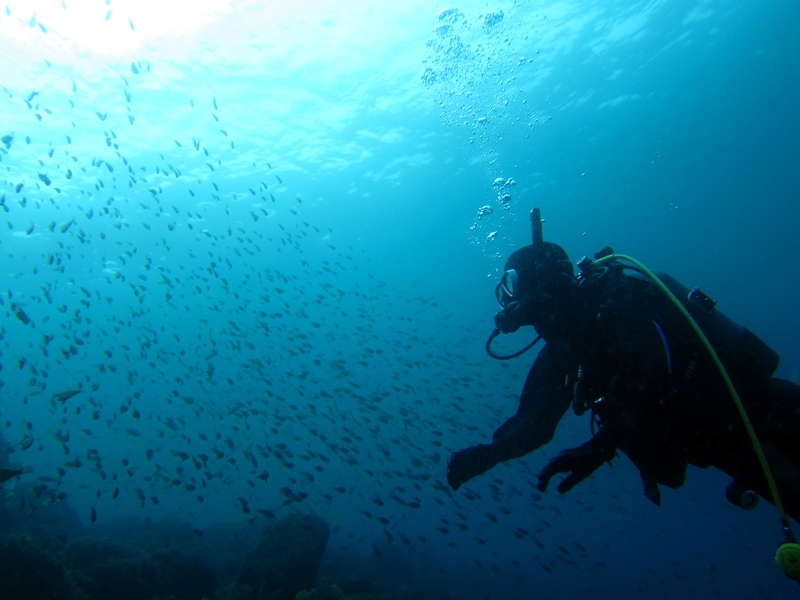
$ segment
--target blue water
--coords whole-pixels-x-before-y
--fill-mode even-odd
[[[0,137],[1,238],[2,274],[0,408],[8,465],[32,470],[2,485],[3,505],[23,529],[55,510],[75,515],[75,529],[108,526],[122,518],[186,521],[199,531],[224,523],[258,530],[270,521],[255,509],[272,510],[278,518],[295,509],[320,514],[333,528],[326,555],[329,572],[360,573],[405,597],[424,587],[466,598],[790,598],[798,592],[771,559],[781,536],[776,510],[766,503],[747,514],[724,501],[724,475],[692,469],[682,490],[665,490],[660,510],[643,498],[637,472],[622,458],[567,495],[535,495],[535,475],[549,456],[589,437],[587,418],[566,416],[550,446],[480,477],[455,494],[446,490],[445,465],[449,452],[484,441],[512,411],[534,353],[501,365],[484,354],[495,308],[493,290],[507,254],[529,241],[529,209],[541,206],[546,239],[562,244],[573,260],[609,245],[712,295],[726,314],[750,328],[782,355],[779,376],[800,380],[797,258],[800,254],[800,160],[799,4],[789,1],[463,2],[449,6],[423,0],[400,2],[200,2],[181,7],[161,2],[8,2],[0,13]],[[509,350],[530,339],[520,333],[503,344]],[[62,404],[56,393],[82,390]],[[498,191],[497,177],[517,183]]]

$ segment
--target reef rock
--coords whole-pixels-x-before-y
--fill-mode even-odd
[[[267,529],[261,542],[247,554],[244,570],[239,578],[237,587],[242,591],[247,588],[253,592],[247,596],[257,600],[294,600],[297,593],[314,587],[315,580],[323,557],[330,532],[327,522],[316,516],[296,513],[283,518]]]

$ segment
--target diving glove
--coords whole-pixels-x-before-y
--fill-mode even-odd
[[[576,448],[565,450],[549,461],[538,475],[537,489],[541,492],[546,491],[549,481],[556,473],[569,473],[558,485],[558,492],[564,494],[588,477],[605,462],[609,462],[615,457],[615,449],[603,439],[600,434],[588,442]]]
[[[462,485],[468,481],[492,468],[496,463],[492,456],[494,450],[488,445],[480,444],[451,454],[448,460],[446,475],[449,486],[455,491]]]

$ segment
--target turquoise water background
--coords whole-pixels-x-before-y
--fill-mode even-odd
[[[797,258],[800,254],[800,92],[797,2],[696,1],[408,2],[64,2],[7,2],[0,13],[0,153],[1,360],[0,411],[9,464],[33,471],[3,486],[8,506],[27,498],[19,519],[31,519],[31,506],[67,506],[88,526],[126,517],[187,520],[195,527],[252,520],[254,528],[293,509],[316,512],[331,523],[330,559],[396,583],[435,582],[462,597],[790,598],[797,592],[771,561],[781,537],[776,511],[765,502],[750,514],[726,503],[722,474],[693,469],[683,489],[664,492],[660,510],[643,498],[637,473],[622,458],[566,496],[534,494],[535,475],[549,456],[589,437],[589,421],[568,414],[551,445],[519,461],[499,466],[455,494],[446,490],[445,465],[449,452],[483,441],[513,411],[533,354],[499,365],[483,353],[496,307],[492,293],[508,253],[529,241],[529,210],[541,206],[545,238],[562,245],[574,261],[609,245],[712,295],[725,313],[754,331],[782,355],[779,376],[800,380]],[[525,344],[531,331],[501,342],[506,350]],[[82,390],[62,404],[54,395],[65,390]]]

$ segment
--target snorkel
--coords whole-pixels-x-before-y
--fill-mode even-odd
[[[487,339],[485,347],[487,354],[494,359],[499,360],[509,360],[520,356],[535,346],[542,339],[539,335],[531,342],[520,350],[508,355],[498,355],[491,349],[491,345],[495,338],[504,332],[496,326]],[[535,249],[541,247],[543,240],[543,229],[540,209],[537,207],[530,212],[531,232],[532,245]],[[512,302],[504,306],[501,304],[502,310],[495,315],[495,322],[498,323],[498,316],[507,314],[511,311],[519,310],[520,306],[520,301]],[[505,275],[505,273],[496,289],[496,293],[499,302],[504,291]],[[510,297],[514,294],[508,294]]]

